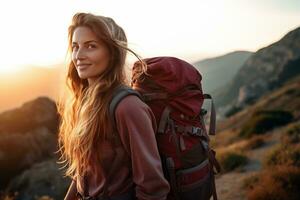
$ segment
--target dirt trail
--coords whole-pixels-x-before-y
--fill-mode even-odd
[[[265,144],[261,147],[253,150],[248,151],[246,154],[249,160],[246,166],[239,170],[216,176],[216,183],[218,198],[220,200],[243,200],[247,199],[246,196],[246,192],[243,188],[243,184],[245,179],[255,174],[261,170],[264,156],[269,153],[275,145],[279,143],[280,137],[281,129],[277,129],[269,133],[268,134],[265,140]]]

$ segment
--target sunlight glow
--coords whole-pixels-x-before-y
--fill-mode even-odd
[[[14,74],[14,73],[24,69],[26,67],[23,65],[7,64],[1,64],[0,62],[0,75],[9,75]]]
[[[2,29],[0,37],[0,53],[1,57],[0,64],[0,73],[10,73],[19,69],[21,65],[37,65],[41,66],[62,63],[65,59],[67,47],[67,28],[74,13],[82,11],[111,17],[124,28],[128,38],[129,46],[143,57],[166,55],[177,56],[190,61],[218,55],[237,50],[244,50],[255,51],[279,39],[290,30],[300,25],[300,12],[289,12],[287,5],[283,11],[278,5],[273,7],[262,3],[258,0],[249,1],[243,0],[212,0],[208,1],[196,0],[166,0],[162,1],[158,0],[149,1],[133,0],[124,1],[110,0],[87,0],[83,1],[77,0],[61,0],[43,1],[33,0],[21,1],[12,0],[0,5],[0,20]]]

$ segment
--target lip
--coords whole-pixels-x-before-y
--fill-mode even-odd
[[[78,66],[77,64],[77,68],[80,70],[83,70],[89,67],[91,64],[80,64]]]

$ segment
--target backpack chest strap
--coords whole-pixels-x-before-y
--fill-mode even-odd
[[[183,133],[183,135],[187,135],[188,134],[192,136],[202,136],[206,137],[208,135],[206,135],[204,130],[200,127],[193,126],[189,126],[175,125],[175,129],[177,133],[178,132]]]

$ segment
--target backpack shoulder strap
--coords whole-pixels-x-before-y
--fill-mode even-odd
[[[112,97],[112,99],[109,105],[109,115],[114,133],[117,133],[117,130],[115,116],[115,111],[117,106],[121,101],[124,98],[129,95],[135,95],[142,99],[140,94],[136,91],[129,87],[125,85],[119,85],[114,91]],[[110,180],[112,174],[110,173],[108,173],[106,177],[107,184],[106,182],[103,187],[103,191],[102,193],[103,197],[108,197],[108,183]],[[115,148],[114,151],[116,151],[116,155],[115,158],[110,167],[111,171],[116,171],[112,169],[114,169],[118,167],[118,164],[117,164],[120,157],[120,155],[118,152],[118,148]]]
[[[124,85],[119,85],[115,90],[112,96],[112,99],[109,106],[109,113],[110,117],[113,127],[115,130],[116,132],[116,128],[115,111],[117,106],[121,101],[124,98],[129,95],[133,95],[138,96],[141,100],[142,98],[142,97],[140,93],[139,93],[135,90],[128,86]]]

